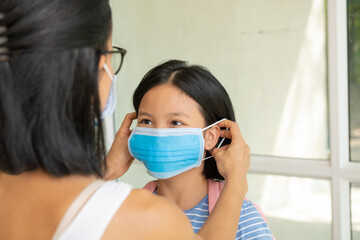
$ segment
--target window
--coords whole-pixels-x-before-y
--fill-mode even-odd
[[[348,51],[349,73],[349,92],[350,114],[350,136],[351,158],[352,161],[360,161],[360,2],[355,0],[348,0]]]
[[[355,240],[360,240],[360,183],[356,183],[351,185],[351,205],[352,225],[352,239]]]
[[[350,160],[354,162],[360,162],[360,1],[348,0],[347,5],[348,15],[347,19],[348,27],[348,77],[349,99],[349,119],[350,153]],[[351,184],[351,218],[352,240],[360,240],[360,184],[355,182]]]
[[[291,177],[265,174],[249,174],[248,178],[249,184],[249,192],[247,197],[258,204],[266,214],[267,219],[272,230],[277,239],[331,239],[332,232],[331,229],[332,218],[331,209],[331,185],[329,180],[308,178]]]
[[[252,150],[252,158],[248,198],[258,203],[263,209],[272,230],[278,239],[332,239],[336,240],[359,239],[360,139],[360,2],[356,0],[333,0],[245,1],[229,0],[220,2],[216,0],[178,1],[155,0],[151,1],[133,0],[112,1],[114,32],[114,44],[126,48],[128,55],[119,76],[117,87],[118,104],[115,115],[115,128],[119,127],[125,114],[133,111],[131,95],[141,79],[148,70],[166,59],[175,58],[206,66],[222,83],[228,91],[234,105],[236,116],[245,138]],[[142,165],[135,162],[122,179],[140,188],[150,179]]]

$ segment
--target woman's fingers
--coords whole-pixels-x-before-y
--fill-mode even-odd
[[[123,175],[129,168],[134,159],[130,154],[128,150],[127,142],[131,132],[130,128],[133,121],[136,117],[136,113],[134,112],[126,115],[119,130],[118,130],[112,145],[109,152],[107,156],[107,162],[108,168],[104,179],[115,179]]]
[[[228,128],[225,130],[220,130],[220,137],[231,139],[230,145],[226,145],[218,149],[214,148],[211,153],[215,160],[220,174],[226,179],[232,178],[233,179],[241,179],[241,181],[246,180],[246,176],[249,169],[250,161],[250,150],[248,146],[243,138],[239,128],[238,124],[232,121],[226,120],[219,123],[218,126],[222,128]]]
[[[231,146],[229,145],[225,145],[219,148],[213,148],[211,153],[215,150],[221,151],[226,150]]]
[[[228,130],[224,130],[226,129],[222,130],[221,129],[219,137],[224,137],[228,139],[232,139],[232,136],[230,131]]]
[[[131,112],[133,113],[128,113],[125,117],[118,132],[121,133],[128,135],[126,136],[130,135],[131,131],[130,130],[131,125],[134,119],[135,121],[136,117],[137,119],[136,112]]]
[[[245,144],[245,140],[244,140],[239,127],[237,123],[229,120],[224,120],[218,124],[219,127],[224,128],[224,127],[227,128],[220,131],[220,137],[224,137],[232,140],[231,145],[238,142],[242,144]]]
[[[132,121],[136,119],[137,118],[136,116],[136,112],[132,112],[132,113],[125,114],[127,115],[125,116],[121,126],[120,129],[124,128],[129,129],[132,123]]]
[[[211,155],[215,158],[216,158],[217,153],[228,149],[230,145],[226,145],[220,148],[215,148],[211,151]]]
[[[244,141],[244,140],[241,133],[240,129],[237,123],[229,120],[225,120],[217,124],[220,128],[224,127],[227,128],[231,135],[230,134],[230,139],[232,139],[232,141]],[[223,132],[229,136],[229,134],[224,131],[220,131]],[[224,136],[227,138],[229,137]]]

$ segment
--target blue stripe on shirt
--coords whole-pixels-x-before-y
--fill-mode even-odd
[[[267,224],[257,209],[251,201],[244,200],[243,203],[239,221],[238,229],[235,240],[273,240],[272,234]],[[196,234],[200,230],[209,215],[208,206],[208,196],[207,196],[194,207],[191,209],[183,211],[187,216],[192,224],[193,230]]]

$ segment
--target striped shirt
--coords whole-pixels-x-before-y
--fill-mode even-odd
[[[238,228],[235,240],[251,240],[273,240],[273,237],[269,227],[257,209],[251,201],[244,200],[242,205],[241,214],[239,221]],[[194,232],[197,233],[201,228],[205,222],[209,215],[208,196],[206,196],[203,200],[191,209],[183,211],[189,219],[192,225]]]

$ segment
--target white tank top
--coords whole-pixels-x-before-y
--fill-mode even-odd
[[[108,225],[111,221],[114,215],[127,197],[131,191],[132,187],[126,183],[110,181],[97,180],[88,186],[75,200],[66,212],[57,229],[52,239],[55,240],[77,240],[81,239],[92,240],[99,240],[103,235]]]

